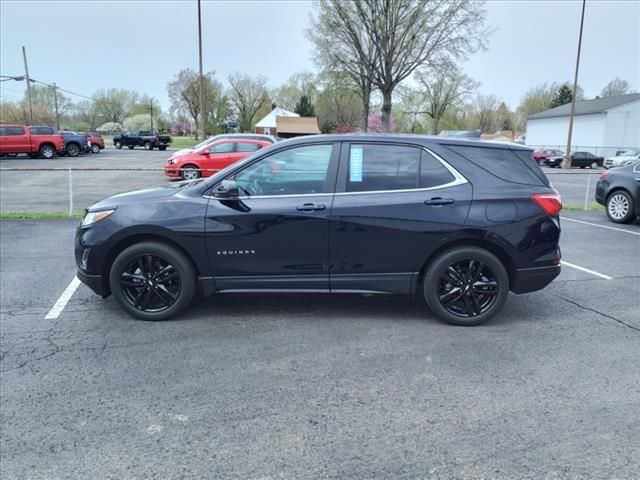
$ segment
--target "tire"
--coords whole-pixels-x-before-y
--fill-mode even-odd
[[[18,156],[18,153],[7,153],[6,156],[10,158],[14,158]]]
[[[122,147],[122,145],[120,141],[116,141],[115,144],[114,143],[116,149],[121,149]]]
[[[426,302],[434,314],[447,323],[463,326],[472,326],[481,324],[487,321],[500,311],[507,298],[509,290],[509,278],[505,267],[495,255],[481,248],[475,247],[456,247],[439,254],[429,265],[424,276],[423,291]],[[443,304],[443,299],[449,302]]]
[[[165,146],[160,146],[157,148],[161,151],[166,151],[167,147]]]
[[[39,155],[41,158],[50,159],[55,155],[55,149],[50,145],[42,145],[39,151]]]
[[[599,167],[599,166],[598,162],[595,161],[591,163],[590,167],[591,169],[595,169]]]
[[[606,204],[606,210],[608,218],[613,222],[622,224],[629,223],[635,219],[635,207],[633,198],[626,190],[616,190],[607,197]]]
[[[109,281],[112,294],[121,307],[134,318],[150,321],[163,321],[175,316],[189,305],[195,294],[196,288],[196,272],[190,260],[179,249],[163,243],[154,241],[146,241],[129,246],[117,256],[110,270]]]
[[[201,173],[197,166],[189,164],[182,167],[180,173],[183,180],[193,180],[197,179],[201,177]]]
[[[75,143],[71,143],[67,145],[66,150],[66,154],[71,157],[76,157],[79,155],[80,151],[80,146]]]
[[[153,146],[152,146],[151,142],[145,142],[144,145],[144,149],[147,150],[153,150]]]
[[[128,145],[128,147],[131,151],[132,150],[136,147],[133,145]]]
[[[100,148],[98,144],[92,144],[91,147],[91,152],[95,154],[100,153]]]

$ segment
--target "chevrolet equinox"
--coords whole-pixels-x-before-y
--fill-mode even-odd
[[[510,291],[519,294],[542,289],[560,273],[559,224],[560,198],[532,157],[532,150],[520,146],[441,137],[364,134],[309,136],[281,142],[259,151],[209,178],[112,196],[89,207],[76,233],[75,252],[79,279],[104,298],[112,293],[123,309],[133,316],[145,320],[165,320],[186,308],[197,293],[208,296],[232,292],[285,292],[358,293],[422,295],[432,312],[447,323],[473,326],[489,320],[502,308]]]

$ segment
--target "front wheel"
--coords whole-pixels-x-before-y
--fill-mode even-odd
[[[98,144],[92,144],[91,147],[91,152],[95,154],[100,153],[100,148]]]
[[[161,151],[164,151],[168,148],[165,146],[160,146],[157,148]]]
[[[193,180],[197,179],[201,176],[201,172],[200,171],[196,166],[192,165],[187,165],[182,168],[180,173],[183,180]]]
[[[635,217],[635,210],[634,201],[631,195],[625,191],[619,190],[612,194],[607,198],[606,205],[607,216],[612,222],[621,224],[630,223]]]
[[[469,326],[478,325],[491,319],[503,306],[507,298],[509,290],[509,280],[507,272],[501,261],[493,254],[483,249],[475,247],[456,247],[441,254],[432,262],[425,273],[423,291],[425,299],[434,314],[446,322],[456,325]]]
[[[599,167],[599,166],[598,162],[595,161],[591,163],[590,167],[591,169],[595,169]]]
[[[193,298],[196,290],[196,272],[190,260],[177,248],[158,242],[151,241],[133,244],[118,255],[112,266],[109,277],[110,287],[114,297],[125,311],[134,317],[144,320],[159,321],[171,318],[187,307]]]

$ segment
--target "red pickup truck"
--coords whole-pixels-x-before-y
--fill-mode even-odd
[[[24,125],[8,125],[4,124],[0,126],[0,155],[3,156],[7,155],[25,153],[34,158],[38,156],[46,159],[50,159],[57,153],[63,153],[65,148],[65,143],[63,135],[58,133],[47,135],[32,135],[28,127]]]

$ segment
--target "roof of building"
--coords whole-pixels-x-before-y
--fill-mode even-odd
[[[276,119],[276,129],[278,134],[321,134],[316,117],[294,117],[278,116]]]
[[[575,115],[603,113],[610,109],[635,101],[640,100],[640,93],[632,93],[632,94],[610,97],[598,98],[590,100],[577,100],[575,107]],[[533,119],[557,117],[569,116],[571,109],[571,102],[564,105],[528,116],[527,119]]]
[[[265,128],[276,128],[276,119],[278,116],[283,117],[299,117],[299,114],[284,109],[280,107],[275,107],[272,111],[259,121],[256,123],[256,127]]]

